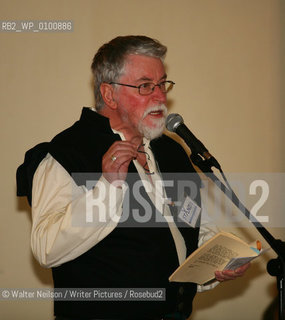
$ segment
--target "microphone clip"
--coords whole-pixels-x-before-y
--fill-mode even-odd
[[[208,152],[204,152],[202,156],[197,150],[196,150],[192,148],[190,158],[194,165],[195,165],[200,168],[201,171],[204,172],[209,172],[213,173],[212,167],[214,167],[218,169],[219,170],[221,170],[221,167],[217,160]]]

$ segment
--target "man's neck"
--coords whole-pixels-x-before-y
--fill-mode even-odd
[[[138,146],[142,144],[143,140],[143,136],[139,133],[137,129],[132,127],[129,123],[122,121],[122,120],[119,114],[117,114],[116,110],[109,111],[108,107],[103,109],[99,111],[100,114],[108,118],[110,123],[111,128],[122,133],[127,141],[131,141],[132,142]]]

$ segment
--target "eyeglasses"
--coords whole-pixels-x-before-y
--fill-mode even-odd
[[[141,150],[141,148],[142,148],[146,145],[142,143],[138,148],[137,151],[139,153],[145,154],[146,157],[149,162],[150,159],[150,155],[145,151]],[[150,171],[147,166],[148,163],[147,160],[143,167],[144,170],[146,175],[153,175],[154,173],[155,172],[150,172]]]
[[[138,86],[113,82],[109,82],[109,84],[112,84],[124,86],[135,88],[137,88],[140,95],[150,95],[154,90],[157,85],[160,89],[162,93],[166,93],[170,91],[173,87],[175,83],[172,81],[166,80],[168,81],[163,81],[157,84],[150,82],[143,83]]]

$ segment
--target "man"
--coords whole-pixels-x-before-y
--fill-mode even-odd
[[[162,134],[166,116],[167,93],[175,83],[167,79],[163,62],[167,49],[157,41],[144,36],[127,36],[116,38],[101,47],[93,58],[92,69],[94,74],[96,110],[84,108],[80,120],[57,136],[49,143],[43,143],[27,152],[24,164],[18,170],[18,195],[27,195],[32,207],[33,224],[31,245],[34,255],[41,265],[52,268],[55,288],[130,288],[156,288],[165,290],[165,299],[148,301],[144,299],[129,301],[123,299],[91,301],[55,301],[56,320],[73,319],[186,319],[191,313],[193,299],[197,289],[194,283],[169,283],[168,277],[198,245],[198,238],[207,237],[203,227],[189,228],[168,221],[176,214],[165,188],[158,183],[166,172],[183,173],[195,172],[184,151],[176,142]],[[244,273],[248,265],[233,271],[216,272],[216,279],[222,281],[236,278]],[[199,177],[192,178],[198,190],[192,198],[200,206]],[[93,188],[86,188],[88,180],[95,180]],[[142,184],[136,189],[138,180]],[[96,174],[91,176],[86,173]],[[144,214],[150,219],[145,219]]]

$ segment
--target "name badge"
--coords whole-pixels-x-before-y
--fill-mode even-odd
[[[194,228],[197,226],[197,222],[200,216],[201,210],[201,208],[188,196],[186,196],[183,204],[178,215],[179,219],[181,219],[181,220],[189,225]]]

